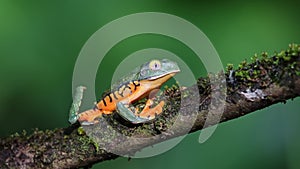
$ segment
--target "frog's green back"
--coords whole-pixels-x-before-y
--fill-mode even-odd
[[[140,79],[139,78],[139,74],[142,66],[138,66],[126,75],[124,76],[120,79],[115,82],[111,85],[111,91],[115,91],[116,90],[123,85],[131,81],[136,80],[142,80]]]

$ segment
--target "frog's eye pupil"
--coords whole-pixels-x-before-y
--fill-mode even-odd
[[[155,70],[159,69],[159,67],[158,63],[155,63],[153,69]]]
[[[159,64],[161,64],[158,60],[154,60],[150,62],[149,67],[151,70],[156,70],[160,69],[161,65]]]

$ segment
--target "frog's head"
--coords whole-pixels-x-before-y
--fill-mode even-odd
[[[139,79],[144,79],[153,80],[170,74],[174,74],[180,71],[180,70],[176,62],[171,61],[167,59],[164,59],[160,60],[153,60],[142,65],[139,74]]]

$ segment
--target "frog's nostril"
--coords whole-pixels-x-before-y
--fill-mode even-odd
[[[143,70],[140,72],[141,76],[145,76],[147,72],[145,71],[147,70]]]

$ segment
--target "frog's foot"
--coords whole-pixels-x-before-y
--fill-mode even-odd
[[[153,103],[154,102],[150,99],[149,99],[146,104],[144,109],[143,109],[141,113],[138,113],[138,108],[137,110],[136,108],[134,113],[131,109],[135,109],[133,107],[123,103],[119,102],[117,104],[117,112],[125,119],[135,124],[142,123],[152,120],[159,114],[162,112],[162,108],[164,104],[164,101],[162,101],[157,105],[153,108],[150,108],[150,107]]]
[[[164,101],[160,101],[160,103],[154,107],[152,108],[149,107],[153,104],[153,101],[150,99],[149,99],[146,104],[144,109],[143,109],[141,113],[138,114],[139,117],[144,118],[148,118],[150,120],[154,119],[155,117],[161,113],[162,113],[162,109],[164,105],[165,102]]]
[[[81,125],[85,125],[85,126],[89,125],[93,125],[99,123],[99,121],[97,120],[92,120],[94,121],[89,122],[91,121],[85,121],[81,122]]]
[[[79,114],[78,117],[78,121],[83,125],[91,125],[95,124],[99,122],[98,120],[94,120],[97,118],[102,116],[102,112],[98,109],[90,109],[92,110],[88,110]]]

